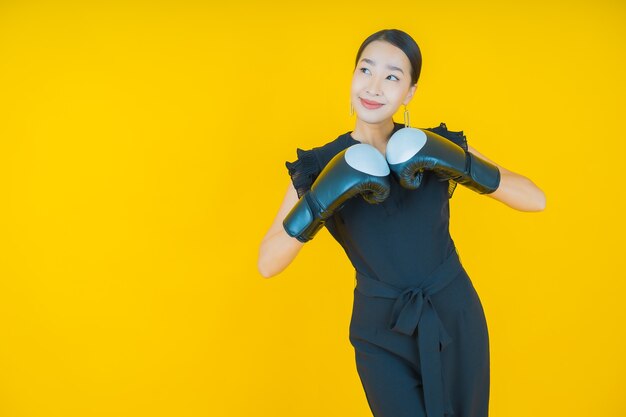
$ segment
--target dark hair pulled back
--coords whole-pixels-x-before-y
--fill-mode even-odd
[[[397,29],[383,29],[369,36],[361,45],[357,53],[355,64],[355,70],[361,57],[363,51],[367,45],[374,41],[386,41],[402,50],[409,59],[411,66],[411,84],[413,85],[417,83],[421,72],[422,62],[422,57],[420,49],[418,45],[412,37],[405,32]]]

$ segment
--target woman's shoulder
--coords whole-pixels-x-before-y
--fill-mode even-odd
[[[313,148],[313,149],[317,156],[320,164],[320,168],[322,169],[329,163],[332,158],[338,154],[338,153],[354,144],[356,142],[349,140],[351,139],[350,132],[346,132],[339,135],[334,139],[318,146]]]
[[[307,149],[297,148],[297,152],[298,160],[305,160],[317,162],[319,172],[328,164],[332,158],[344,149],[348,148],[352,144],[350,140],[350,132],[346,132],[329,141],[320,144]]]
[[[441,122],[439,126],[423,129],[428,130],[441,136],[451,141],[459,146],[466,151],[468,151],[468,146],[466,137],[462,131],[455,131],[449,130],[444,122]],[[457,183],[453,180],[449,179],[451,180],[447,180],[448,184],[448,198],[452,197],[457,186]]]
[[[293,161],[285,161],[285,165],[291,177],[300,198],[306,190],[308,190],[319,174],[334,156],[351,145],[349,131],[338,136],[334,139],[323,144],[306,149],[296,148],[297,158]]]
[[[434,127],[430,128],[424,128],[424,130],[428,130],[450,140],[456,144],[460,146],[465,150],[468,151],[467,139],[463,131],[455,131],[449,130],[444,122],[441,122],[439,126]]]

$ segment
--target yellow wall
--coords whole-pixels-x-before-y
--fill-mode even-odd
[[[500,417],[625,415],[624,258],[624,125],[626,8],[621,1],[503,2],[487,1],[420,2],[330,1],[298,3],[232,2],[138,2],[103,6],[50,2],[4,2],[0,9],[0,409],[1,417],[104,416],[371,416],[357,375],[348,334],[354,276],[352,265],[325,229],[306,245],[289,269],[268,281],[256,269],[258,247],[277,210],[290,180],[283,162],[295,159],[295,149],[321,145],[354,128],[349,112],[349,88],[356,51],[367,35],[387,27],[410,32],[422,49],[424,64],[417,94],[410,106],[412,126],[429,127],[445,122],[450,130],[463,130],[472,146],[501,165],[531,178],[547,194],[547,209],[540,213],[520,212],[459,186],[451,203],[451,233],[481,298],[489,324],[492,358],[491,414]]]

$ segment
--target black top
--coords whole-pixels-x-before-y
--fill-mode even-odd
[[[455,248],[454,243],[449,233],[449,201],[457,185],[454,181],[441,179],[433,171],[425,171],[420,187],[415,190],[404,189],[390,174],[390,196],[381,204],[370,204],[358,195],[346,201],[343,207],[327,220],[326,227],[334,238],[343,248],[356,270],[376,279],[401,287],[418,284],[410,281],[412,277],[425,276],[442,263]],[[297,161],[285,163],[299,198],[309,189],[321,171],[334,156],[342,150],[360,142],[351,137],[350,131],[323,145],[307,150],[297,148]],[[444,122],[437,127],[420,129],[434,132],[452,141],[467,151],[467,141],[462,131],[456,132],[448,130]],[[394,123],[394,132],[404,127],[404,124]]]

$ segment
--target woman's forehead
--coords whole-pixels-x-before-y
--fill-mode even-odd
[[[376,66],[380,64],[387,66],[391,66],[403,68],[407,68],[410,63],[407,56],[405,54],[401,49],[387,42],[377,41],[373,41],[372,43],[368,44],[361,54],[360,63],[362,60]]]

